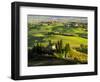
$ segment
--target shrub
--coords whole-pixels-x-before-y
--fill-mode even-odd
[[[76,48],[76,50],[87,54],[88,50],[87,45],[80,44],[80,47],[78,48]]]

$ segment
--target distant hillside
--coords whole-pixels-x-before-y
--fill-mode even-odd
[[[45,15],[28,15],[28,23],[36,23],[41,22],[54,21],[65,23],[68,22],[74,22],[87,23],[87,17],[83,17],[69,16],[59,16]]]
[[[41,22],[37,24],[35,24],[29,23],[28,25],[29,29],[28,27],[29,31],[31,30],[33,33],[42,32],[53,32],[66,33],[72,33],[70,34],[77,33],[87,33],[87,24],[85,23],[69,22],[71,23],[62,23],[54,21],[52,22],[53,21],[49,22],[51,21],[47,22]]]

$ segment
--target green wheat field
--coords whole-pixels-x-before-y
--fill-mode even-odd
[[[82,17],[62,16],[58,16],[40,15],[28,15],[28,49],[28,66],[41,66],[58,65],[70,65],[83,64],[87,64],[88,62],[88,28],[87,17]]]

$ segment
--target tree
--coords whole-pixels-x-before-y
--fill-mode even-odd
[[[61,39],[60,41],[59,41],[54,45],[56,45],[56,49],[58,53],[62,53],[63,46],[62,48],[63,44]]]
[[[70,45],[68,42],[65,46],[64,50],[65,52],[65,59],[66,57],[66,56],[70,50],[71,50]]]

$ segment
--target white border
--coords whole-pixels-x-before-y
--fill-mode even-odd
[[[85,72],[93,72],[94,70],[94,11],[90,10],[86,11],[88,10],[81,10],[63,9],[49,8],[31,7],[21,7],[20,10],[20,74],[21,76],[36,75],[51,74],[66,73],[70,73]],[[27,16],[28,14],[37,15],[51,15],[66,16],[73,16],[84,17],[88,17],[88,64],[84,65],[69,65],[53,66],[46,66],[28,67],[27,64],[28,66],[27,62],[28,64],[27,59],[28,59],[27,55],[28,57],[27,52],[28,54],[27,49]]]

